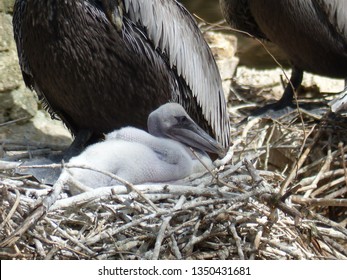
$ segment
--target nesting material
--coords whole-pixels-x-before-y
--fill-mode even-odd
[[[57,181],[53,187],[38,184],[30,178],[18,177],[8,173],[13,166],[0,165],[3,171],[0,183],[1,198],[0,203],[1,222],[0,227],[0,258],[5,259],[215,259],[347,259],[346,201],[345,173],[342,164],[346,147],[341,145],[335,149],[333,135],[337,131],[329,129],[329,124],[321,125],[313,124],[303,130],[300,122],[290,126],[278,123],[264,125],[261,120],[250,129],[250,122],[235,136],[236,142],[229,152],[232,162],[227,162],[217,170],[208,171],[174,184],[144,185],[134,186],[128,183],[112,188],[101,188],[70,197],[67,192],[68,185],[79,184],[68,177]],[[274,167],[270,159],[277,156],[277,150],[287,153],[292,165]],[[282,137],[275,139],[277,129],[282,129]],[[297,157],[290,156],[295,149]]]
[[[347,148],[346,119],[324,115],[313,115],[303,111],[298,111],[278,120],[250,120],[233,127],[231,138],[233,142],[226,159],[217,163],[220,167],[173,184],[145,185],[133,185],[123,181],[123,185],[112,188],[100,188],[74,196],[69,196],[68,187],[79,183],[66,176],[57,181],[53,187],[37,183],[33,178],[13,174],[15,164],[0,161],[0,259],[235,259],[347,259],[347,175],[346,158]],[[56,146],[44,146],[33,143],[2,141],[0,147],[3,160],[12,160],[16,162],[34,155],[46,155],[63,148]],[[229,111],[234,124],[239,123],[245,115],[242,110],[246,108],[245,101],[240,98],[243,93],[250,100],[255,100],[263,86],[245,88],[236,75],[231,84]],[[69,164],[50,167],[69,169]]]

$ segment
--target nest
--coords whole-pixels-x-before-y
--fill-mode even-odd
[[[123,181],[123,186],[100,188],[74,196],[69,195],[69,186],[79,184],[69,177],[60,178],[53,186],[41,184],[31,177],[15,175],[13,171],[17,166],[16,162],[31,155],[47,155],[63,147],[2,141],[3,159],[12,161],[0,162],[0,259],[205,259],[347,259],[347,178],[346,157],[347,145],[346,122],[344,118],[334,119],[329,114],[317,116],[304,111],[295,111],[284,118],[276,120],[253,119],[247,122],[239,123],[246,114],[241,114],[245,99],[264,103],[256,99],[260,90],[265,97],[271,90],[263,87],[259,88],[241,87],[236,80],[232,85],[238,95],[229,106],[233,124],[238,124],[232,128],[232,145],[226,158],[218,163],[218,168],[191,177],[174,184],[133,185]],[[70,168],[66,165],[51,166],[51,168]],[[241,92],[245,92],[244,100],[239,102]],[[229,67],[230,61],[224,64]]]
[[[289,121],[256,120],[246,123],[233,130],[234,143],[224,161],[219,163],[220,167],[172,184],[146,185],[132,185],[124,181],[124,186],[101,188],[74,196],[68,194],[69,185],[78,184],[68,177],[59,179],[53,186],[40,184],[31,178],[17,176],[9,172],[13,164],[2,162],[0,185],[0,255],[1,259],[297,259],[347,259],[346,198],[347,169],[345,165],[346,137],[344,123],[327,117],[318,120],[296,111]],[[7,144],[4,148],[9,153],[11,145]],[[41,146],[35,151],[39,153]],[[69,164],[62,167],[68,169]]]

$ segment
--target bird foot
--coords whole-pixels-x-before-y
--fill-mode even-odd
[[[289,116],[294,115],[296,116],[295,112],[303,112],[309,115],[315,116],[317,118],[321,117],[328,112],[327,104],[323,102],[315,103],[303,103],[295,104],[291,102],[282,103],[278,102],[277,103],[269,104],[262,107],[254,110],[247,118],[242,121],[242,123],[246,122],[250,119],[256,118],[267,119],[271,119],[275,120],[282,119]]]
[[[58,156],[47,158],[34,159],[23,162],[20,166],[18,166],[15,170],[16,173],[22,175],[30,175],[42,184],[52,185],[56,182],[60,175],[62,170],[61,168],[54,166],[55,165],[61,163],[62,155]]]
[[[268,104],[263,107],[254,110],[250,115],[250,117],[257,117],[267,119],[277,119],[289,114],[293,112],[297,109],[297,106],[291,102],[289,103],[281,104],[283,103],[275,102],[277,103]]]

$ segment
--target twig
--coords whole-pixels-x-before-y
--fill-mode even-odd
[[[342,246],[338,243],[329,237],[328,236],[324,236],[322,237],[324,241],[336,250],[340,252],[340,254],[342,254],[344,259],[346,260],[347,258],[347,248],[343,246]],[[342,257],[340,256],[338,257],[340,257],[339,259]]]
[[[249,172],[252,177],[253,181],[256,185],[259,185],[262,181],[263,183],[263,178],[260,177],[258,172],[254,167],[250,161],[246,158],[244,161],[245,164]]]
[[[148,194],[156,194],[160,195],[171,194],[176,196],[185,195],[191,195],[211,197],[221,197],[225,196],[227,200],[228,199],[235,196],[235,195],[225,192],[219,191],[221,190],[202,187],[185,186],[179,185],[173,185],[160,184],[156,185],[136,185],[136,188],[143,193],[143,195],[147,197]],[[110,197],[114,194],[120,195],[123,194],[129,194],[129,190],[125,186],[119,185],[120,186],[108,187],[103,187],[99,188],[74,196],[65,199],[59,200],[52,206],[50,210],[53,211],[60,209],[68,208],[74,205],[81,205],[91,201],[96,200],[104,199]]]
[[[173,214],[170,214],[168,217],[164,218],[164,219],[161,226],[156,240],[154,249],[153,251],[152,260],[157,260],[159,256],[160,250],[161,245],[163,240],[165,236],[165,231],[166,229],[169,225],[169,223],[172,218]],[[182,195],[176,204],[173,208],[173,212],[180,209],[185,201],[187,199],[183,196]]]
[[[347,193],[347,186],[342,188],[341,188],[325,196],[325,198],[330,199],[342,196],[343,195],[346,193]]]
[[[286,253],[284,254],[291,256],[295,259],[302,259],[302,255],[300,255],[299,251],[294,249],[295,248],[291,247],[285,245],[281,243],[276,241],[263,238],[260,239],[264,242],[262,243],[264,243],[272,246],[284,252]]]
[[[29,116],[26,116],[28,117],[24,117],[14,120],[3,123],[0,124],[0,127],[2,127],[10,125],[15,124],[22,121],[29,120],[33,117]]]
[[[322,167],[314,180],[311,185],[311,189],[310,189],[304,194],[304,198],[305,198],[309,197],[312,192],[312,195],[310,196],[314,197],[316,196],[312,191],[317,188],[317,185],[320,180],[320,179],[325,172],[329,169],[332,161],[331,146],[331,134],[329,138],[329,143],[328,154],[324,163]]]
[[[342,159],[341,162],[344,172],[345,184],[347,187],[347,170],[346,163],[344,159],[345,159],[345,153],[344,144],[341,142],[339,142],[338,146],[341,156]]]
[[[171,233],[170,236],[170,240],[171,240],[170,244],[173,252],[176,257],[177,260],[181,260],[182,259],[182,255],[178,247],[178,245],[173,233]]]
[[[297,173],[297,172],[301,167],[305,161],[306,161],[307,157],[317,142],[322,132],[320,128],[314,137],[312,142],[305,150],[297,162],[285,181],[283,183],[280,189],[280,194],[283,195],[288,186],[291,184]],[[311,134],[315,127],[314,125],[311,130],[307,135],[307,137]]]
[[[268,194],[264,193],[266,194],[261,195],[261,199],[264,199],[269,206],[274,209],[279,209],[284,212],[284,213],[289,215],[296,219],[302,218],[302,214],[297,210],[294,208],[292,208],[287,205],[282,201],[282,197],[279,196],[279,194],[273,194],[275,195]]]
[[[242,248],[241,243],[241,239],[237,233],[235,224],[233,223],[231,223],[229,227],[230,230],[234,238],[236,244],[238,255],[240,259],[240,260],[244,260],[245,258]]]
[[[343,177],[341,177],[328,183],[320,187],[314,191],[312,192],[312,196],[315,197],[337,185],[344,182],[345,180],[345,178]]]
[[[311,217],[318,220],[318,221],[327,225],[342,233],[347,236],[347,229],[343,228],[342,226],[335,222],[313,211],[311,211],[307,209],[302,209],[307,211],[301,211],[304,212],[307,217]]]
[[[15,202],[14,203],[10,211],[6,217],[0,225],[0,230],[2,230],[5,225],[9,222],[13,215],[15,213],[18,206],[20,202],[20,194],[18,190],[16,189],[14,189],[16,196]]]
[[[347,207],[347,199],[337,199],[317,198],[306,198],[299,195],[294,195],[292,197],[291,196],[292,202],[300,204],[307,206],[312,206],[331,207],[333,206],[338,207]]]
[[[107,230],[104,231],[98,235],[94,237],[87,239],[85,243],[88,245],[91,245],[108,238],[111,236],[115,235],[128,229],[136,226],[142,223],[142,222],[150,220],[160,216],[169,214],[172,212],[168,210],[160,210],[158,212],[146,215],[146,216],[139,218],[131,222],[117,228],[111,228]]]
[[[20,227],[15,230],[12,234],[0,243],[0,247],[5,247],[13,245],[28,229],[39,221],[49,210],[51,206],[55,203],[63,188],[68,178],[64,177],[60,177],[54,185],[51,193],[42,201],[42,205],[36,208],[24,221]]]
[[[22,163],[15,162],[1,161],[0,159],[0,170],[9,170],[14,169],[20,165]]]
[[[79,247],[87,252],[89,256],[94,256],[97,254],[91,250],[87,247],[81,242],[64,231],[57,225],[49,219],[47,218],[43,219],[49,224],[56,230],[64,237],[71,241],[72,242]]]
[[[214,224],[212,222],[210,225],[208,229],[204,231],[201,235],[197,236],[198,229],[200,225],[200,222],[199,222],[195,224],[195,229],[189,241],[186,245],[183,250],[183,252],[189,255],[193,250],[194,245],[195,245],[205,239],[210,236],[212,228],[213,228]]]

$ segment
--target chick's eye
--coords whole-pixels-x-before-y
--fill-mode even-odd
[[[176,117],[176,118],[179,123],[183,123],[187,121],[189,119],[185,116],[178,116],[180,117]]]

